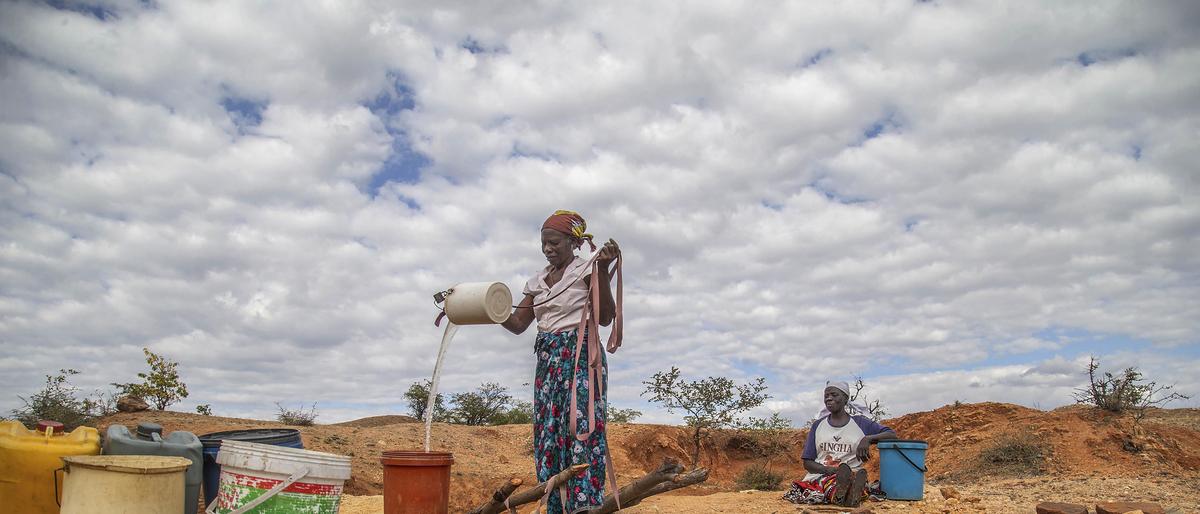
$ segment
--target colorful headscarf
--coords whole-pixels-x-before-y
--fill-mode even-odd
[[[576,239],[587,241],[592,250],[596,250],[592,234],[586,233],[586,221],[577,212],[566,210],[558,210],[544,221],[542,228],[545,229],[549,228],[568,235]]]

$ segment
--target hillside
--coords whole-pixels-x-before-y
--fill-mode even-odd
[[[1066,407],[1047,412],[1009,404],[985,403],[952,405],[884,421],[904,438],[926,440],[930,445],[927,460],[931,493],[921,504],[890,502],[875,505],[877,512],[942,512],[945,507],[935,487],[948,484],[979,500],[952,508],[994,512],[1030,512],[1038,500],[1087,502],[1100,500],[1149,499],[1193,513],[1200,499],[1200,409],[1154,410],[1138,424],[1129,416],[1113,416],[1080,406]],[[453,452],[455,461],[452,473],[452,511],[462,511],[482,501],[501,481],[517,477],[533,483],[529,425],[482,427],[434,424],[434,449]],[[369,496],[381,494],[382,470],[378,460],[383,450],[422,448],[423,426],[404,416],[379,416],[343,423],[300,428],[306,449],[353,456],[353,477],[346,485],[346,495]],[[718,512],[791,512],[796,508],[779,499],[781,492],[736,493],[735,478],[754,459],[736,446],[733,432],[707,434],[701,464],[713,469],[709,482],[646,502],[628,512],[686,512],[700,506]],[[683,427],[634,424],[611,424],[609,436],[619,481],[625,482],[648,472],[669,456],[686,463],[689,459],[689,436]],[[149,412],[116,414],[97,423],[102,430],[111,423],[133,425],[140,420],[161,423],[166,431],[183,430],[199,434],[233,429],[279,427],[280,423],[171,412]],[[1045,452],[1037,467],[1012,469],[984,462],[981,456],[995,454],[996,441],[1035,441]],[[795,478],[803,474],[799,456],[806,432],[798,429],[792,434],[793,452],[773,462],[773,468]],[[375,512],[377,498],[348,498],[345,512]],[[870,465],[872,476],[877,472],[875,459]]]

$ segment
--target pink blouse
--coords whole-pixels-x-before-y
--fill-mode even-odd
[[[533,308],[539,332],[562,332],[578,328],[586,303],[589,285],[582,279],[591,272],[586,260],[576,256],[567,266],[561,279],[553,287],[546,285],[546,278],[553,268],[549,265],[528,280],[523,289],[524,294],[533,296],[533,303],[537,304],[561,292],[555,299]]]

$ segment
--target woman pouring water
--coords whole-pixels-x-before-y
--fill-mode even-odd
[[[598,325],[607,326],[616,322],[606,348],[613,353],[620,344],[620,248],[612,238],[588,260],[574,254],[586,241],[594,252],[595,247],[584,220],[577,212],[559,210],[545,220],[541,230],[541,250],[549,264],[524,284],[524,297],[502,325],[515,334],[522,334],[536,318],[538,333],[534,344],[537,362],[534,384],[534,449],[536,474],[539,481],[547,480],[570,466],[585,463],[590,465],[582,474],[572,477],[563,488],[552,492],[547,500],[547,512],[570,514],[600,506],[604,500],[605,471],[610,468],[605,430],[607,375],[606,359],[599,343]],[[617,276],[617,299],[613,294],[610,281],[614,272]]]

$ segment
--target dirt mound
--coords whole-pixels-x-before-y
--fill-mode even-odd
[[[951,479],[987,472],[987,464],[980,461],[980,454],[1007,439],[1025,436],[1038,442],[1046,451],[1045,472],[1063,475],[1135,476],[1150,466],[1160,472],[1193,472],[1200,468],[1200,434],[1186,425],[1189,415],[1159,415],[1136,422],[1131,415],[1117,415],[1082,406],[1065,407],[1046,412],[1015,405],[990,403],[948,405],[932,411],[910,414],[884,422],[903,438],[925,440],[931,445],[926,457],[930,477]],[[1169,418],[1175,422],[1162,422]]]
[[[350,421],[333,424],[335,426],[362,427],[375,427],[405,423],[417,423],[421,421],[416,418],[404,415],[382,415],[362,418]]]
[[[1131,416],[1117,416],[1082,407],[1068,407],[1046,412],[1007,403],[955,404],[927,412],[915,413],[883,421],[903,438],[925,440],[930,444],[927,459],[930,483],[948,481],[989,494],[986,484],[999,483],[1012,488],[1012,480],[1024,480],[1038,489],[1041,478],[1001,477],[980,478],[980,454],[1008,434],[1029,434],[1048,448],[1043,477],[1055,477],[1046,487],[1061,483],[1060,477],[1077,477],[1081,488],[1110,483],[1126,484],[1148,479],[1192,484],[1200,477],[1200,433],[1194,428],[1200,419],[1200,411],[1192,409],[1153,411],[1137,424]],[[500,482],[517,477],[534,484],[531,428],[527,425],[480,427],[434,424],[433,449],[454,453],[451,483],[451,511],[464,511],[483,501]],[[352,456],[352,478],[346,483],[346,495],[381,495],[383,471],[379,459],[384,450],[420,450],[423,446],[423,425],[405,416],[377,416],[338,424],[298,427],[306,449]],[[667,457],[690,465],[693,446],[692,433],[683,427],[633,424],[610,424],[609,441],[621,485],[656,468]],[[704,432],[700,464],[713,470],[709,482],[671,493],[674,497],[736,492],[736,476],[756,459],[741,447],[736,431]],[[198,434],[227,430],[284,427],[281,423],[162,411],[114,414],[97,424],[102,430],[114,422],[132,426],[141,420],[162,424],[165,431],[185,430]],[[807,430],[796,430],[792,435],[793,451],[772,461],[772,468],[793,479],[804,475],[800,454]],[[740,498],[776,503],[780,492],[760,495],[730,496],[730,503]],[[679,504],[664,503],[670,512],[690,511]],[[868,462],[869,473],[877,477],[877,457]]]

